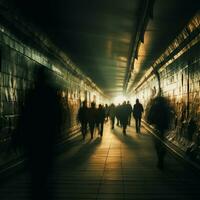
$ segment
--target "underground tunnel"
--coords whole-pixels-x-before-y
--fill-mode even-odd
[[[87,200],[126,199],[146,200],[150,199],[177,200],[197,199],[199,195],[200,159],[200,5],[198,0],[170,0],[166,1],[158,0],[74,0],[42,0],[0,0],[0,200],[57,199],[83,199]]]

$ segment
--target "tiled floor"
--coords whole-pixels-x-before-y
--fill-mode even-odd
[[[165,199],[197,199],[200,194],[198,180],[200,180],[197,176],[181,165],[180,161],[176,161],[172,156],[167,155],[165,168],[162,172],[156,168],[156,156],[153,143],[151,136],[143,128],[140,134],[136,134],[133,127],[129,127],[127,131],[127,135],[123,137],[121,129],[117,127],[112,131],[108,123],[105,126],[104,135],[102,139],[96,135],[94,140],[90,141],[89,134],[84,142],[79,138],[65,150],[66,151],[59,155],[56,164],[55,171],[50,180],[50,186],[51,190],[54,195],[56,200],[65,199],[75,200],[82,199],[88,200],[93,199],[103,199],[107,200],[116,199],[133,199],[137,200],[158,199],[164,200]],[[25,173],[16,176],[5,183],[0,185],[0,200],[28,199],[28,195],[29,181]]]

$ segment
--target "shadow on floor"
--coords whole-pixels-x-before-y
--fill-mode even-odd
[[[70,168],[75,168],[76,166],[80,166],[81,164],[85,162],[90,158],[101,143],[102,139],[98,137],[93,140],[88,140],[87,142],[81,143],[80,141],[75,143],[77,144],[73,146],[79,145],[76,147],[76,151],[71,157],[66,159],[64,162],[66,162],[69,169]]]
[[[140,135],[136,135],[135,138],[134,138],[128,134],[124,135],[123,134],[120,130],[119,132],[119,129],[114,129],[116,130],[112,130],[112,133],[121,141],[125,144],[130,147],[138,147],[140,146],[138,142],[136,141],[139,139]]]

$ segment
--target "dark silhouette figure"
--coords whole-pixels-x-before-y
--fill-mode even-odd
[[[31,90],[27,95],[25,101],[24,107],[23,107],[19,124],[18,137],[21,137],[18,140],[24,151],[27,161],[28,169],[30,170],[32,189],[32,199],[36,200],[41,199],[49,200],[51,196],[48,190],[48,178],[52,169],[53,163],[53,158],[55,143],[56,140],[60,131],[61,123],[61,109],[60,104],[58,98],[56,89],[52,87],[48,81],[48,77],[45,71],[42,68],[38,73],[36,79],[35,89]]]
[[[116,113],[116,109],[114,104],[112,103],[109,108],[109,115],[111,122],[111,128],[114,129],[115,119]]]
[[[151,124],[155,126],[155,127],[158,131],[158,135],[159,139],[156,138],[154,139],[155,143],[155,147],[158,158],[158,161],[157,166],[159,169],[163,169],[164,165],[164,160],[166,152],[165,148],[162,143],[162,140],[164,140],[164,135],[166,130],[169,128],[171,119],[172,117],[172,109],[169,103],[165,97],[157,96],[159,97],[154,98],[151,102],[147,112],[147,121]]]
[[[136,104],[134,104],[133,111],[133,116],[135,120],[135,125],[137,134],[138,133],[140,133],[141,121],[142,114],[144,110],[142,105],[139,101],[139,99],[136,99]]]
[[[88,119],[91,136],[91,139],[93,139],[95,125],[96,121],[97,113],[97,109],[95,107],[95,103],[93,102],[92,101],[91,106],[88,110]]]
[[[83,139],[84,141],[87,131],[88,117],[88,113],[87,102],[85,101],[83,101],[83,103],[82,107],[79,108],[78,115],[78,120],[81,124],[81,131]]]
[[[99,104],[99,108],[97,110],[96,123],[98,130],[99,133],[102,138],[103,135],[103,131],[105,116],[105,110],[101,104]]]
[[[120,113],[121,105],[119,103],[116,107],[116,116],[117,122],[117,126],[121,126],[120,121]]]
[[[123,134],[126,135],[126,129],[128,124],[129,112],[130,114],[129,109],[129,108],[126,103],[125,100],[121,106],[120,111],[120,123],[122,126],[123,130]]]
[[[131,117],[132,111],[132,107],[129,101],[127,101],[127,108],[129,112],[128,120],[128,124],[130,127]]]

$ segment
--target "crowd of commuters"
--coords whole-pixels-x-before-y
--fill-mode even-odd
[[[118,104],[116,107],[113,102],[109,107],[107,104],[104,106],[100,104],[98,108],[96,108],[96,106],[94,102],[92,102],[90,107],[87,107],[87,103],[85,100],[82,104],[82,105],[79,110],[78,115],[78,120],[81,124],[81,130],[83,138],[84,140],[87,132],[87,127],[89,127],[89,130],[91,135],[91,139],[93,139],[95,127],[98,129],[98,133],[102,138],[103,134],[103,131],[104,123],[108,121],[108,117],[110,119],[111,127],[111,129],[114,129],[115,125],[115,118],[117,121],[117,126],[121,127],[122,129],[123,134],[126,135],[126,132],[127,126],[130,126],[131,118],[132,114],[135,119],[136,123],[136,133],[140,133],[141,120],[142,114],[144,110],[142,105],[137,98],[136,103],[132,109],[132,107],[129,101],[125,101],[121,104]]]
[[[104,123],[110,119],[111,129],[115,129],[115,123],[119,127],[121,127],[123,135],[126,135],[127,126],[130,126],[132,115],[135,120],[135,127],[136,133],[140,133],[141,121],[142,115],[144,111],[143,105],[142,105],[137,98],[135,103],[132,107],[129,101],[124,101],[123,103],[116,106],[112,103],[109,107],[107,104],[104,106],[100,104],[98,108],[96,108],[95,104],[96,103],[92,102],[90,107],[86,107],[88,106],[85,100],[79,110],[78,115],[78,119],[81,124],[81,129],[84,140],[89,126],[90,131],[92,140],[93,138],[95,127],[98,129],[98,132],[101,137],[103,136],[103,131]],[[158,96],[150,101],[150,104],[147,106],[146,111],[147,119],[148,123],[154,125],[161,140],[155,139],[154,143],[158,159],[157,167],[160,169],[163,169],[164,161],[165,153],[166,155],[165,147],[163,146],[161,141],[164,140],[164,135],[169,126],[171,118],[172,109],[167,101],[164,97]],[[163,115],[159,115],[160,112]],[[117,120],[117,123],[114,121]]]
[[[90,133],[91,135],[91,139],[93,139],[95,127],[98,128],[98,133],[102,138],[103,134],[103,131],[104,123],[106,116],[106,110],[100,103],[98,108],[96,108],[96,106],[94,102],[92,102],[90,107],[87,107],[87,103],[88,102],[84,101],[78,112],[78,120],[81,124],[81,131],[84,141],[87,131],[87,127],[89,126]]]

